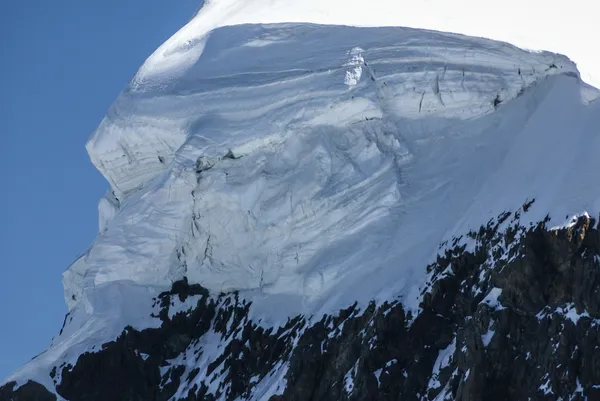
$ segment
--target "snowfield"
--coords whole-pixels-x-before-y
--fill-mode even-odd
[[[177,60],[188,60],[189,53],[202,55],[186,69],[166,57],[152,75],[153,57],[118,100],[87,145],[92,159],[114,188],[100,203],[102,231],[93,247],[64,274],[66,301],[72,306],[87,299],[87,290],[123,280],[141,285],[164,287],[185,276],[214,292],[243,290],[258,303],[281,303],[277,296],[286,297],[286,315],[341,307],[356,300],[401,296],[415,304],[426,266],[442,241],[476,227],[501,212],[518,208],[526,199],[537,198],[546,213],[556,210],[562,224],[563,214],[596,209],[597,193],[564,203],[557,182],[580,182],[575,177],[593,169],[580,161],[566,173],[562,164],[546,156],[575,157],[587,146],[578,135],[589,135],[584,115],[593,118],[594,105],[586,105],[598,94],[579,80],[576,66],[564,56],[541,52],[530,53],[504,43],[437,32],[398,28],[364,28],[299,24],[241,25],[220,28],[183,48],[169,50]]]
[[[564,56],[548,52],[529,52],[506,43],[412,28],[335,26],[330,24],[428,26],[438,21],[407,23],[412,13],[391,15],[385,7],[365,12],[363,3],[344,2],[344,9],[330,9],[321,1],[286,4],[259,0],[238,4],[235,0],[208,2],[192,21],[150,56],[132,82],[117,99],[86,147],[93,162],[112,186],[99,205],[100,231],[95,244],[64,273],[65,297],[72,318],[49,350],[7,380],[30,377],[38,371],[40,383],[49,382],[46,369],[58,360],[69,361],[94,345],[115,337],[127,323],[140,328],[158,324],[149,317],[151,298],[184,276],[214,292],[238,290],[254,303],[251,313],[265,324],[276,324],[292,314],[320,315],[359,301],[401,299],[408,309],[417,309],[426,266],[436,256],[441,242],[476,228],[506,210],[517,210],[528,199],[536,199],[536,208],[525,217],[534,222],[549,214],[557,226],[566,218],[585,211],[596,217],[600,211],[600,103],[598,90],[582,82],[575,64]],[[437,29],[457,26],[453,18],[444,19]],[[452,12],[439,2],[439,15]],[[278,22],[313,22],[331,25],[279,23]]]
[[[143,66],[138,77],[144,84],[153,77],[160,77],[189,67],[195,63],[202,53],[201,45],[205,39],[205,34],[218,27],[253,23],[267,24],[289,22],[372,27],[408,27],[457,33],[507,42],[526,49],[545,50],[567,55],[577,63],[585,82],[600,88],[600,54],[593,40],[600,37],[600,27],[597,22],[598,5],[591,0],[573,0],[566,4],[551,3],[545,0],[506,0],[499,2],[472,0],[425,0],[421,1],[403,0],[374,0],[366,4],[359,0],[309,0],[299,1],[269,0],[207,0],[195,18],[155,52]]]

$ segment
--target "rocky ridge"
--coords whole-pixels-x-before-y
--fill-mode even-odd
[[[568,226],[553,228],[546,226],[550,218],[527,226],[521,224],[520,217],[536,205],[532,199],[515,212],[506,212],[466,235],[441,246],[437,260],[427,267],[429,276],[418,315],[405,311],[400,298],[383,304],[352,305],[336,314],[321,316],[295,316],[278,328],[265,328],[247,316],[252,305],[236,293],[215,295],[183,279],[154,300],[162,326],[139,331],[127,326],[118,338],[103,345],[98,351],[82,354],[74,365],[56,365],[50,373],[56,387],[50,390],[32,380],[19,387],[13,381],[0,388],[0,400],[56,400],[58,395],[66,400],[340,400],[588,400],[600,399],[599,328],[600,308],[600,232],[597,219],[584,215],[574,217]]]

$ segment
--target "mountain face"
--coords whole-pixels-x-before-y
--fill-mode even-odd
[[[491,40],[406,28],[366,28],[305,24],[237,24],[214,22],[214,7],[208,7],[152,55],[116,101],[87,145],[91,159],[112,186],[99,204],[99,234],[94,244],[63,275],[68,312],[62,329],[47,350],[6,379],[0,390],[0,400],[492,400],[600,400],[600,370],[596,364],[600,334],[600,187],[595,182],[600,166],[600,92],[582,82],[574,64],[564,56],[545,52],[532,53]]]
[[[18,387],[13,380],[0,388],[0,398],[8,400],[246,400],[526,400],[600,400],[600,371],[597,367],[600,306],[600,232],[597,220],[587,215],[576,217],[568,226],[557,229],[547,227],[548,219],[523,227],[521,218],[536,204],[531,200],[514,213],[506,212],[466,235],[474,246],[470,248],[457,237],[426,269],[428,276],[418,314],[413,315],[397,300],[361,307],[356,303],[334,313],[317,316],[296,315],[280,326],[266,328],[248,316],[253,304],[242,299],[239,293],[213,294],[201,286],[182,279],[154,299],[153,306],[161,326],[139,330],[127,325],[117,338],[78,356],[74,365],[64,362],[55,365],[48,374],[54,385],[50,390],[32,380]]]

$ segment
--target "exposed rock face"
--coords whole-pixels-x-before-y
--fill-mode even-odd
[[[249,305],[236,294],[210,295],[204,288],[182,281],[174,284],[172,290],[159,295],[161,328],[138,331],[128,326],[115,341],[104,344],[101,351],[81,355],[74,366],[56,366],[51,373],[58,394],[68,400],[234,400],[257,399],[306,401],[311,400],[593,400],[600,399],[600,325],[600,233],[595,220],[587,215],[576,217],[568,227],[549,229],[544,221],[524,228],[519,218],[532,205],[530,201],[514,214],[507,213],[448,245],[428,268],[430,276],[418,315],[407,314],[399,301],[361,308],[355,304],[333,316],[314,317],[298,316],[279,328],[263,328],[248,318]],[[1,400],[55,400],[55,396],[42,386],[32,381],[16,389],[13,381],[0,389]],[[190,301],[192,308],[176,313],[172,308]]]
[[[0,388],[0,400],[21,401],[56,401],[56,396],[48,391],[45,387],[38,383],[29,380],[26,384],[15,389],[17,383],[13,381],[6,384]]]

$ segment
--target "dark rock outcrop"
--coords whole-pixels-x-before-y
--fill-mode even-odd
[[[0,388],[0,400],[15,401],[56,401],[56,396],[48,391],[43,385],[30,380],[22,386],[17,387],[17,383],[13,381],[6,384]]]
[[[278,328],[265,328],[248,318],[250,305],[234,293],[211,296],[204,288],[181,281],[157,298],[162,326],[139,331],[127,326],[116,340],[104,344],[101,351],[81,355],[74,366],[58,366],[51,372],[58,394],[70,401],[139,400],[227,400],[260,399],[300,401],[311,400],[600,400],[600,233],[594,219],[586,215],[575,218],[569,226],[558,229],[547,228],[548,219],[524,227],[520,218],[533,204],[528,201],[518,212],[502,214],[479,229],[444,245],[435,263],[427,267],[429,275],[419,310],[414,316],[397,300],[385,304],[353,305],[336,314],[317,317],[297,316]],[[42,385],[31,382],[13,392],[11,382],[0,389],[0,400],[55,400]],[[169,313],[172,306],[193,299],[194,303],[188,311]]]

